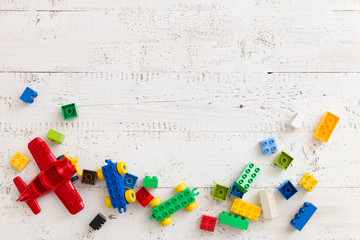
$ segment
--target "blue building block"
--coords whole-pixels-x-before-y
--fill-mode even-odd
[[[297,230],[301,231],[310,219],[317,209],[314,205],[308,202],[306,202],[303,204],[303,208],[300,208],[298,213],[296,215],[295,213],[295,218],[290,221],[291,225],[293,225]]]
[[[299,191],[295,188],[295,186],[289,181],[291,180],[288,180],[283,183],[283,184],[278,187],[278,189],[285,198],[287,200],[289,199]]]
[[[244,194],[242,191],[235,187],[235,184],[233,184],[230,190],[229,195],[230,195],[234,197],[242,199],[242,198]]]
[[[123,178],[124,186],[129,189],[134,189],[135,186],[138,179],[138,177],[129,173],[126,173]]]
[[[30,88],[28,87],[26,87],[26,88],[20,97],[20,99],[26,103],[33,103],[34,101],[34,97],[35,99],[38,95],[38,93]]]
[[[271,138],[264,140],[260,142],[260,144],[264,155],[268,154],[273,153],[278,151],[278,149],[274,138]]]

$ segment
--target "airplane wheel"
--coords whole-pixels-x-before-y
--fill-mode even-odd
[[[190,212],[198,207],[198,204],[195,202],[192,203],[185,207],[185,209],[189,212]]]
[[[152,208],[159,206],[161,202],[162,201],[160,197],[158,197],[156,198],[149,203]]]
[[[166,218],[161,221],[160,222],[162,226],[166,226],[170,224],[172,221],[173,223],[173,220],[171,216],[170,216]]]
[[[184,191],[187,187],[185,183],[184,182],[174,188],[176,192],[180,192]]]
[[[118,162],[116,168],[117,166],[117,170],[119,174],[125,174],[129,171],[128,170],[127,166],[125,162]]]
[[[110,196],[107,196],[105,199],[106,206],[109,208],[113,208],[113,207]]]
[[[98,178],[101,180],[102,180],[106,179],[104,177],[102,168],[99,168],[97,171]]]
[[[127,190],[125,193],[125,197],[126,201],[130,203],[135,201],[136,200],[136,196],[134,191],[132,190]]]

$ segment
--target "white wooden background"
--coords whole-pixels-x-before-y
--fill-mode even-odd
[[[0,156],[2,160],[0,186],[0,230],[2,239],[239,239],[360,239],[359,175],[360,135],[360,2],[355,0],[226,0],[173,0],[100,0],[0,0]],[[96,170],[103,165],[105,158],[127,162],[130,172],[142,178],[146,175],[158,175],[160,188],[150,191],[165,200],[174,194],[173,187],[184,181],[190,186],[199,188],[198,209],[190,213],[182,211],[173,216],[174,223],[164,228],[154,220],[150,221],[150,207],[143,209],[138,203],[130,204],[127,213],[121,215],[114,209],[108,209],[103,202],[107,192],[104,181],[92,186],[74,183],[85,202],[86,208],[76,216],[69,215],[54,193],[38,199],[43,212],[35,217],[24,203],[15,202],[19,194],[11,180],[19,174],[27,183],[39,172],[34,160],[20,173],[8,163],[18,150],[31,157],[26,144],[37,135],[45,139],[49,127],[67,134],[64,143],[60,145],[49,142],[50,147],[57,156],[64,153],[80,155],[80,168]],[[232,199],[222,202],[211,198],[212,188],[216,183],[230,185],[239,175],[249,160],[259,165],[262,171],[249,193],[243,199],[259,205],[258,190],[266,188],[275,188],[288,178],[298,186],[299,193],[287,201],[275,190],[280,217],[272,220],[251,221],[249,230],[245,231],[218,223],[214,234],[199,229],[202,214],[217,216],[224,210],[229,211]],[[280,150],[284,150],[296,159],[286,172],[273,164],[276,155],[262,156],[258,141],[274,136]],[[342,118],[329,142],[325,144],[313,138],[313,133],[323,114],[329,110]],[[310,201],[319,209],[302,232],[295,231],[288,223],[304,201]],[[312,174],[321,181],[311,194],[297,184],[305,172]],[[63,121],[59,106],[72,102],[78,104],[79,118]],[[26,105],[18,98],[27,85],[39,92],[34,104]],[[91,232],[88,224],[99,211],[109,218],[101,230]],[[303,112],[306,116],[304,127],[294,132],[288,124],[295,112]],[[136,189],[143,184],[141,179]]]

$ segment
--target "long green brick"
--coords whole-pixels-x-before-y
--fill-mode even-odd
[[[260,172],[262,170],[259,170],[261,169],[251,162],[249,162],[249,163],[245,169],[242,173],[239,179],[234,183],[235,187],[245,193],[249,190],[256,178]]]
[[[230,213],[223,211],[220,217],[219,222],[235,227],[245,230],[247,230],[249,225],[249,223],[248,219],[240,216],[236,216]]]

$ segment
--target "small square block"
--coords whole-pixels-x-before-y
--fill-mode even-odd
[[[278,151],[278,149],[274,138],[271,138],[264,140],[260,142],[260,144],[264,155],[268,154],[273,153]]]
[[[138,177],[129,173],[126,173],[123,178],[124,186],[129,189],[134,189],[135,186],[138,179]]]
[[[97,176],[97,172],[89,170],[85,170],[84,168],[82,177],[81,182],[87,184],[95,185]]]
[[[314,177],[311,174],[307,173],[306,173],[299,183],[302,187],[304,187],[307,191],[312,192],[313,189],[315,188],[319,181]]]
[[[293,128],[298,129],[302,127],[304,120],[304,116],[302,114],[298,113],[296,113],[292,120],[290,124]]]
[[[144,207],[145,208],[154,198],[148,191],[145,187],[141,187],[136,193],[136,199],[140,205]]]
[[[78,116],[77,111],[77,109],[75,103],[71,103],[71,104],[61,106],[62,111],[64,119],[65,120],[66,120],[77,117]]]
[[[298,191],[292,183],[288,180],[283,183],[283,184],[278,187],[278,189],[280,192],[284,197],[287,201],[289,199],[297,193]]]
[[[56,143],[62,143],[64,141],[65,137],[65,135],[52,129],[49,129],[47,136],[48,139],[54,141]]]
[[[214,232],[216,224],[217,218],[205,215],[203,215],[202,217],[201,226],[200,224],[200,229],[212,232]]]
[[[290,165],[294,159],[294,158],[289,155],[283,151],[278,155],[278,156],[274,162],[276,164],[282,168],[286,170],[287,170]]]
[[[237,188],[235,186],[235,181],[231,188],[229,194],[230,195],[234,197],[242,199],[242,198],[244,194],[244,192],[243,192]]]
[[[230,190],[230,188],[219,184],[216,184],[215,188],[212,195],[213,198],[224,201],[227,199],[227,196]]]
[[[106,221],[106,217],[103,214],[99,213],[90,223],[89,225],[92,229],[97,230],[99,230]]]
[[[20,97],[20,99],[26,103],[33,103],[34,101],[34,97],[35,99],[38,95],[38,93],[30,88],[28,87],[26,87],[26,88]]]
[[[144,187],[157,188],[158,186],[158,178],[155,176],[154,175],[151,179],[150,176],[146,176],[143,181],[143,185]]]
[[[15,155],[11,160],[10,163],[16,168],[20,171],[22,171],[27,165],[30,161],[30,159],[26,157],[23,153],[19,151]]]

